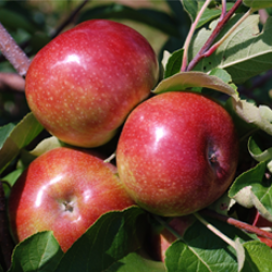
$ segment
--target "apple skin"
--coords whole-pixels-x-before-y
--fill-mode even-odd
[[[209,205],[221,196],[227,189],[233,180],[237,168],[239,150],[237,134],[231,117],[227,111],[217,103],[202,95],[188,92],[168,92],[154,97],[140,104],[129,116],[125,124],[118,142],[116,158],[119,176],[129,194],[139,206],[151,212],[162,216],[173,217],[186,215],[199,210]]]
[[[105,20],[91,20],[82,23],[58,36],[37,53],[30,66],[26,76],[25,92],[28,105],[40,123],[52,134],[64,142],[73,145],[81,147],[96,147],[108,142],[114,135],[118,127],[122,124],[129,113],[135,106],[148,97],[152,88],[158,80],[159,68],[156,56],[148,41],[132,28],[116,22]]]
[[[105,163],[100,159],[84,151],[61,147],[52,150],[45,153],[33,161],[24,173],[17,181],[12,189],[9,201],[9,216],[12,233],[17,242],[21,241],[35,233],[46,230],[52,230],[63,251],[66,252],[77,239],[104,213],[115,210],[122,210],[135,204],[128,195],[116,174],[116,167],[108,163]]]
[[[176,233],[182,237],[187,229],[192,225],[195,220],[195,218],[191,215],[186,215],[188,216],[176,217],[172,218],[170,222],[168,224]],[[166,254],[167,249],[177,240],[177,237],[167,229],[165,227],[160,234],[160,247],[161,259],[164,263],[165,262]]]

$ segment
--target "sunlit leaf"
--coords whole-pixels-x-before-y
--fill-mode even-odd
[[[237,257],[238,267],[238,272],[240,272],[244,266],[245,260],[245,251],[243,246],[238,237],[237,239],[236,237],[235,241],[235,245]]]
[[[233,105],[236,112],[240,117],[248,123],[256,125],[258,127],[267,133],[271,135],[272,135],[272,124],[270,120],[272,112],[272,110],[266,106],[265,105],[261,105],[258,107],[253,104],[248,102],[245,100],[233,100]],[[267,113],[270,112],[270,114]]]
[[[28,113],[14,128],[12,125],[4,128],[5,134],[1,136],[2,140],[0,152],[0,172],[4,170],[4,169],[8,164],[11,161],[20,153],[20,149],[28,145],[43,129],[42,125],[38,122],[32,113]],[[2,129],[1,133],[4,131]]]
[[[34,149],[30,151],[30,154],[38,157],[39,156],[48,151],[55,148],[63,146],[62,142],[60,142],[58,138],[54,136],[52,136],[50,137],[45,139],[40,142]]]
[[[272,18],[269,17],[261,33],[259,29],[259,16],[255,15],[251,15],[246,19],[214,53],[209,57],[204,58],[198,63],[194,69],[199,71],[208,72],[216,67],[224,69],[230,74],[234,83],[242,83],[248,79],[272,68],[272,38],[271,34],[272,22]],[[217,21],[211,22],[211,24],[209,29],[202,28],[192,42],[192,47],[190,48],[189,57],[190,61],[195,56],[211,34],[216,25]],[[241,17],[240,15],[235,15],[227,24],[218,37],[219,40]]]
[[[229,191],[229,196],[237,201],[241,205],[247,208],[251,208],[254,207],[258,209],[262,216],[272,222],[272,186],[270,181],[265,179],[264,176],[265,171],[267,162],[263,161],[265,162],[261,162],[253,168],[245,172],[238,176],[231,187]]]
[[[204,87],[212,89],[217,90],[235,98],[235,99],[239,100],[237,92],[231,87],[216,76],[211,76],[201,72],[181,72],[176,74],[161,81],[158,85],[153,91],[155,93],[160,93],[172,91],[179,91],[194,87]]]
[[[169,272],[177,272],[175,271],[190,272],[200,271],[203,272],[215,272],[238,271],[238,266],[236,254],[236,250],[230,246],[199,222],[197,222],[186,231],[184,237],[185,243],[178,241],[174,242],[166,252],[166,261],[165,259],[166,266]],[[238,229],[223,223],[208,219],[217,228],[230,238],[234,240],[238,237],[242,242],[251,240],[252,238]]]
[[[243,3],[247,6],[253,9],[257,9],[255,10],[261,9],[265,9],[271,7],[272,7],[272,1],[270,0],[243,0]]]
[[[171,76],[179,72],[180,72],[182,62],[183,52],[185,50],[181,49],[172,53],[168,58],[167,64],[165,65],[164,78],[166,78]]]
[[[20,243],[16,247],[13,254],[12,259],[12,264],[9,272],[31,272],[35,271],[46,272],[50,272],[54,271],[60,260],[63,254],[63,253],[58,243],[54,237],[52,232],[42,232],[31,236]]]
[[[222,12],[221,8],[218,5],[217,7],[212,9],[208,8],[205,10],[199,21],[197,25],[197,28],[199,28],[203,26],[205,24],[220,16]],[[233,5],[233,3],[227,3],[226,6],[226,11],[228,11]]]
[[[254,272],[270,272],[272,267],[272,249],[265,244],[258,241],[248,241],[250,242],[245,242],[243,245],[245,249],[246,257],[244,268],[242,271],[245,272],[253,271]]]

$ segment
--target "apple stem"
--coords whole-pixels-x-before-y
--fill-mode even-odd
[[[237,9],[242,3],[243,0],[237,0],[231,9],[224,15],[222,15],[224,11],[224,9],[222,6],[222,11],[221,16],[217,25],[210,36],[206,42],[193,59],[189,64],[186,70],[187,71],[189,71],[193,69],[202,58],[206,57],[205,54],[209,49],[213,43],[216,38],[219,34],[228,21],[232,16]]]
[[[20,48],[12,37],[0,22],[0,50],[2,53],[6,58],[13,66],[16,70],[21,76],[25,76],[28,69],[31,61],[30,60],[22,49]]]
[[[265,231],[259,228],[246,223],[230,217],[226,216],[222,214],[217,213],[211,210],[206,209],[201,211],[201,214],[206,215],[210,217],[214,218],[227,223],[236,227],[240,229],[242,229],[248,232],[256,234],[256,235],[270,239],[272,239],[272,233]]]
[[[234,248],[235,250],[236,248],[235,242],[228,237],[207,221],[197,213],[192,214],[203,224],[216,235],[218,236],[228,244]]]
[[[110,155],[107,159],[104,160],[105,163],[109,163],[116,157],[116,153],[114,151],[114,153]]]

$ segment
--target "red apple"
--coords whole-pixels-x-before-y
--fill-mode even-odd
[[[117,163],[119,176],[129,194],[139,206],[155,214],[172,217],[186,215],[201,209],[209,205],[221,196],[227,189],[233,180],[235,174],[238,158],[238,140],[232,118],[229,114],[221,105],[202,95],[188,92],[170,92],[155,96],[139,105],[130,115],[125,124],[117,145]]]
[[[186,216],[178,217],[174,217],[168,224],[179,236],[183,237],[184,234],[187,229],[191,226],[195,219],[192,215],[188,215]],[[167,249],[171,246],[171,244],[177,240],[178,238],[171,231],[166,228],[164,228],[160,234],[160,239],[161,255],[161,259],[164,263]]]
[[[109,20],[91,20],[82,23],[58,36],[37,53],[30,66],[26,76],[26,97],[30,108],[38,120],[49,132],[68,144],[84,147],[94,147],[104,144],[112,138],[118,127],[122,124],[129,113],[137,104],[148,97],[151,89],[158,80],[158,64],[155,53],[146,39],[130,27]]]
[[[45,153],[33,161],[28,168],[18,180],[12,189],[9,201],[9,215],[12,232],[16,240],[20,241],[37,232],[51,229],[64,252],[104,213],[115,210],[122,210],[134,204],[128,196],[116,174],[116,168],[112,165],[86,152],[62,147],[51,150]]]

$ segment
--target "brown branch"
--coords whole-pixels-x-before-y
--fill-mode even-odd
[[[72,12],[66,19],[56,30],[52,32],[50,36],[52,40],[54,38],[62,32],[64,28],[72,22],[76,16],[80,11],[89,1],[90,0],[85,0],[73,11]]]
[[[0,71],[0,90],[11,90],[15,91],[24,92],[25,86],[25,80],[19,75],[15,73],[1,73]]]
[[[242,229],[251,233],[255,233],[256,235],[270,239],[272,239],[272,233],[262,230],[259,228],[243,222],[227,216],[217,213],[211,210],[205,209],[198,213],[214,218],[227,223],[236,227],[240,229]]]
[[[19,46],[14,40],[0,22],[0,51],[2,51],[2,55],[0,55],[0,62],[6,59],[10,62],[21,76],[25,76],[31,62],[28,58],[26,54],[24,53],[23,49],[27,47],[30,41],[25,41]],[[11,73],[0,73],[0,90],[7,89],[11,89],[11,90],[23,92],[25,83],[23,78],[21,78],[15,74]],[[75,17],[79,12],[86,4],[90,0],[84,0],[68,17],[54,32],[50,35],[52,39],[58,35]]]
[[[61,31],[63,31],[64,28],[73,21],[76,16],[80,11],[86,4],[90,0],[84,0],[68,17],[57,29],[50,34],[50,38],[52,39],[59,35]],[[23,51],[30,43],[30,40],[25,40],[27,41],[22,42],[19,46]],[[1,55],[0,56],[0,62],[2,62],[6,60],[5,56]],[[31,56],[33,52],[31,52],[27,55]]]
[[[24,52],[17,44],[0,22],[0,51],[2,51],[2,53],[11,64],[13,65],[16,70],[21,76],[25,76],[30,64],[30,61]]]

